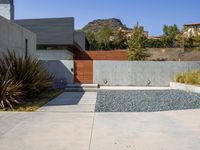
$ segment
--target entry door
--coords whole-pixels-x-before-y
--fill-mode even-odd
[[[86,60],[88,61],[84,60],[75,60],[74,63],[75,72],[74,73],[74,78],[75,76],[74,81],[75,83],[86,84],[92,84],[93,82],[93,61],[89,60],[90,61]]]

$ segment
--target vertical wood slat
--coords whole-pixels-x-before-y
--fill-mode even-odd
[[[93,61],[91,60],[75,60],[74,62],[75,70],[74,75],[75,77],[74,82],[77,83],[86,84],[93,83]]]

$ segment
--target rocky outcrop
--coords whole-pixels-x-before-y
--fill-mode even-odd
[[[116,30],[120,28],[123,29],[127,30],[129,28],[125,27],[127,26],[123,24],[120,19],[112,18],[110,19],[101,19],[95,20],[93,21],[88,23],[83,29],[84,31],[88,31],[97,32],[104,26],[108,26],[114,30]]]

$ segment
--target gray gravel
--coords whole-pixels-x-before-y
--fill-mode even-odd
[[[137,91],[99,91],[97,95],[97,102],[95,110],[97,112],[151,112],[160,111],[177,110],[192,109],[196,109],[200,108],[200,94],[192,93],[187,92],[178,90],[168,90],[144,91],[141,90]]]

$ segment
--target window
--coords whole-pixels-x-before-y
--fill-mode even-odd
[[[25,57],[29,56],[28,55],[28,39],[25,39]]]

